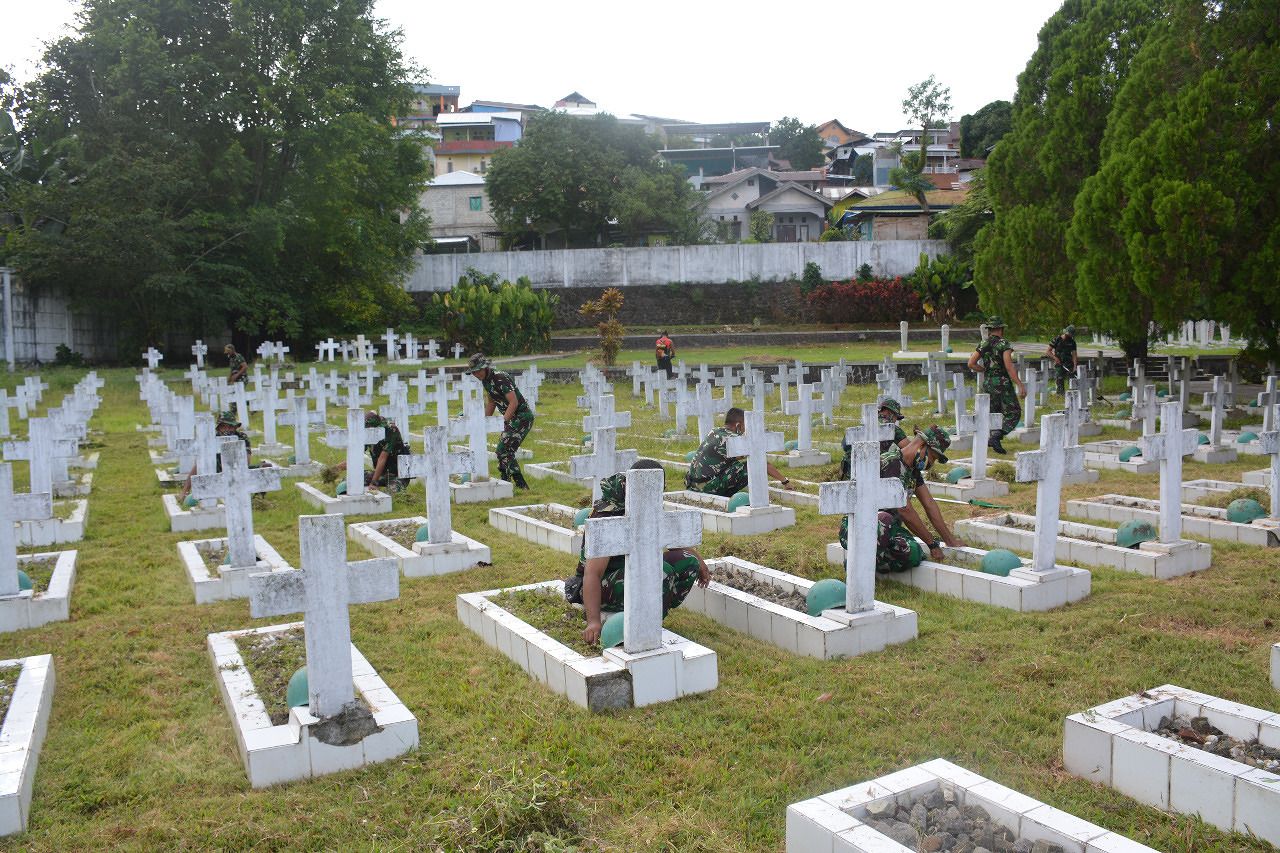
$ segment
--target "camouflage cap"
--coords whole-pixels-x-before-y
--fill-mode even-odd
[[[991,315],[986,321],[985,325],[989,328],[1004,328],[1005,324],[1002,318],[998,315]]]
[[[904,418],[899,402],[893,398],[884,398],[879,405],[878,410],[888,410],[899,420]]]
[[[626,493],[626,476],[625,472],[612,474],[601,481],[601,498],[592,505],[592,515],[598,516],[607,515],[621,515],[625,513]]]
[[[468,362],[467,372],[469,373],[491,368],[492,364],[491,360],[486,356],[481,353],[476,353],[471,356]]]
[[[240,424],[235,413],[230,410],[226,410],[217,414],[216,426],[230,426],[234,428],[239,428]]]
[[[1074,336],[1075,332],[1075,328],[1074,325],[1067,325],[1063,330],[1063,334],[1070,336]]]
[[[947,432],[935,424],[922,431],[916,429],[916,435],[923,438],[928,448],[936,454],[938,462],[944,463],[948,461],[946,451],[949,447],[951,440]]]

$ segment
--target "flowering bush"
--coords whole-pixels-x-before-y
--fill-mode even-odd
[[[911,287],[899,277],[889,281],[845,282],[833,282],[817,288],[807,296],[808,306],[819,322],[834,323],[857,323],[915,321],[921,318],[921,300]]]

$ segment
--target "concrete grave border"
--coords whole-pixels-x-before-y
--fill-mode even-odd
[[[1183,534],[1210,539],[1260,547],[1280,547],[1280,522],[1264,518],[1248,524],[1232,522],[1226,519],[1227,509],[1183,503],[1181,509]],[[1161,501],[1114,494],[1107,494],[1067,501],[1067,513],[1083,518],[1117,524],[1132,520],[1145,521],[1158,524]],[[1208,568],[1210,556],[1207,552],[1202,558],[1203,568]],[[1211,547],[1202,542],[1206,551]]]
[[[992,781],[943,759],[937,759],[787,806],[786,814],[786,853],[855,853],[913,853],[913,850],[872,828],[866,821],[876,809],[903,804],[939,789],[960,807],[975,805],[983,807],[995,822],[1011,830],[1021,840],[1040,841],[1061,845],[1068,853],[1153,853],[1157,851]]]
[[[792,507],[771,505],[764,507],[741,506],[731,513],[727,511],[729,498],[686,490],[664,492],[664,497],[678,497],[704,504],[700,506],[666,500],[663,505],[666,511],[692,510],[698,512],[702,520],[704,531],[726,533],[735,536],[742,536],[763,534],[795,525],[795,511]]]
[[[462,571],[484,564],[492,564],[491,548],[453,529],[451,542],[436,545],[417,541],[412,548],[406,548],[381,532],[381,528],[388,525],[410,523],[420,526],[428,523],[428,518],[421,516],[351,523],[347,527],[347,535],[350,540],[360,544],[375,557],[390,557],[397,560],[401,574],[407,577],[430,577]]]
[[[52,655],[46,654],[0,661],[0,667],[21,666],[7,713],[0,728],[0,835],[10,835],[22,832],[27,828],[39,756],[47,731],[55,685],[55,670]]]
[[[380,515],[392,511],[393,497],[389,494],[366,487],[365,493],[356,496],[346,495],[330,496],[309,483],[301,482],[294,484],[301,493],[304,501],[326,514],[350,516],[363,515]]]
[[[252,787],[257,788],[353,769],[395,758],[418,747],[418,722],[413,714],[390,689],[353,643],[350,647],[355,693],[368,704],[379,730],[355,744],[340,747],[325,744],[310,734],[310,727],[319,722],[304,706],[291,709],[288,723],[272,725],[236,645],[236,638],[256,634],[280,633],[303,628],[303,621],[284,624],[208,634],[207,646],[223,702],[232,721],[238,751]]]
[[[563,581],[552,581],[457,595],[457,617],[489,646],[498,650],[536,680],[580,707],[593,711],[646,706],[716,689],[718,685],[718,660],[715,652],[663,628],[661,649],[636,655],[627,654],[621,647],[602,650],[602,655],[588,658],[519,619],[490,599],[506,591],[549,589],[563,596]]]
[[[69,620],[69,609],[71,590],[75,579],[77,550],[59,551],[17,555],[18,569],[23,569],[24,564],[38,559],[57,557],[47,589],[37,595],[30,590],[23,590],[12,596],[0,597],[0,632],[9,632],[38,627],[52,622]]]
[[[58,544],[77,542],[83,539],[88,511],[88,500],[82,498],[58,503],[71,503],[73,508],[69,517],[65,519],[54,517],[46,519],[18,521],[17,526],[17,541],[20,546],[31,547],[43,547]]]
[[[254,539],[257,561],[254,566],[232,569],[226,564],[210,567],[203,555],[205,550],[227,546],[229,538],[223,537],[178,542],[177,547],[197,604],[206,604],[218,601],[249,597],[249,575],[264,572],[286,571],[294,568],[260,535],[255,534]]]
[[[1265,746],[1280,747],[1280,714],[1168,684],[1067,716],[1064,722],[1064,765],[1070,773],[1113,788],[1142,803],[1179,814],[1197,814],[1206,822],[1228,831],[1252,833],[1274,844],[1280,843],[1280,776],[1151,733],[1162,717],[1172,713],[1208,717],[1211,724],[1236,738],[1260,740]]]
[[[490,525],[501,531],[549,548],[576,556],[580,554],[583,544],[583,534],[581,528],[573,530],[528,516],[522,511],[543,508],[575,515],[578,510],[559,503],[541,503],[524,505],[493,508],[489,510],[488,521]]]
[[[215,502],[215,506],[206,508],[199,505],[188,509],[179,504],[176,494],[167,493],[161,496],[171,533],[195,532],[226,527],[225,508],[220,500]]]

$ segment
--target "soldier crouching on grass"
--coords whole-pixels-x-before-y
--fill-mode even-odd
[[[742,409],[735,407],[728,410],[722,427],[715,428],[706,436],[695,454],[685,478],[686,490],[702,493],[730,497],[747,488],[748,480],[745,457],[730,458],[727,453],[727,441],[734,436],[742,436],[745,432],[745,417]],[[771,463],[765,463],[769,477],[780,481],[784,488],[791,482]]]
[[[617,613],[623,610],[625,585],[625,555],[585,559],[585,537],[575,575],[566,580],[564,592],[567,601],[583,605],[586,624],[583,634],[585,642],[592,645],[599,642],[603,625],[602,613]],[[675,548],[663,553],[663,616],[683,602],[695,583],[705,588],[710,582],[709,569],[693,548]],[[601,483],[601,499],[594,503],[589,517],[596,518],[625,515],[626,483],[625,472],[606,477]],[[661,469],[660,463],[643,458],[632,465],[631,469]]]

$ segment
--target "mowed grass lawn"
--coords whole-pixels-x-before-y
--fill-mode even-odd
[[[169,533],[140,423],[146,420],[132,370],[106,370],[103,405],[92,423],[101,452],[74,586],[71,621],[0,636],[0,658],[53,653],[58,673],[53,710],[36,780],[29,833],[0,843],[21,850],[186,849],[777,851],[783,846],[785,805],[939,756],[1158,849],[1173,851],[1263,851],[1269,845],[1150,808],[1064,773],[1061,756],[1064,716],[1167,681],[1258,707],[1280,710],[1280,698],[1268,681],[1268,647],[1280,637],[1280,552],[1215,543],[1212,570],[1166,582],[1098,568],[1087,601],[1045,614],[1016,614],[880,582],[879,598],[918,610],[920,638],[908,644],[856,659],[826,662],[792,656],[690,612],[674,611],[667,624],[719,654],[720,687],[711,693],[641,710],[593,716],[545,689],[463,627],[454,614],[456,594],[568,576],[573,559],[497,532],[486,524],[488,506],[456,506],[455,527],[493,547],[494,565],[446,577],[402,580],[399,600],[351,608],[353,640],[418,718],[422,744],[414,754],[364,769],[259,792],[249,789],[206,651],[207,633],[289,620],[251,620],[246,600],[197,607],[179,562],[176,542],[206,536]],[[754,538],[705,537],[704,555],[732,554],[814,578],[842,575],[824,562],[824,544],[835,539],[837,520],[799,509],[796,528]],[[529,446],[540,460],[567,458],[581,439],[576,386],[547,386]],[[310,511],[289,483],[255,513],[256,528],[291,562],[298,557],[296,516]],[[619,386],[619,407],[636,415],[618,446],[681,456],[695,443],[654,441],[666,427]],[[1156,478],[1107,473],[1093,486],[1068,488],[1066,498],[1113,491],[1155,497]],[[513,502],[585,502],[582,490],[541,480]],[[1248,457],[1232,466],[1187,465],[1186,476],[1235,479],[1262,461]],[[54,405],[83,371],[45,371]],[[395,517],[424,512],[421,485],[396,498]],[[873,389],[852,386],[838,415],[850,423]],[[1035,487],[1018,485],[1005,503],[1032,511]],[[795,421],[774,415],[769,424],[794,438]],[[834,444],[840,431],[827,427],[816,438]],[[337,453],[316,444],[313,453],[336,462]],[[975,510],[947,504],[952,519]],[[177,369],[163,375],[181,389]]]

